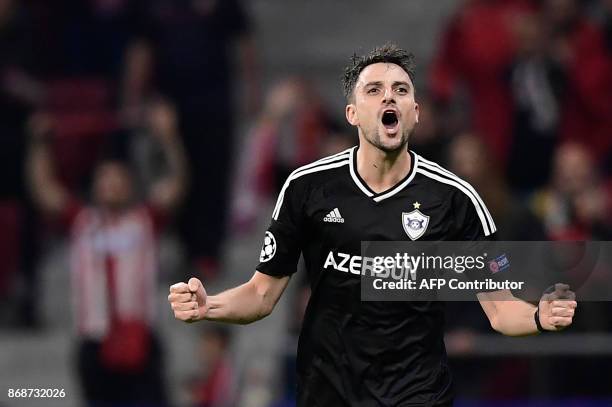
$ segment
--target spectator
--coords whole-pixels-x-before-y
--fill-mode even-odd
[[[439,49],[431,67],[430,88],[434,102],[443,107],[448,106],[456,95],[460,85],[464,85],[471,111],[471,126],[483,139],[495,158],[501,163],[501,168],[505,169],[511,137],[512,108],[510,90],[503,77],[514,55],[516,45],[511,30],[511,24],[514,18],[529,12],[532,8],[529,0],[466,0],[443,32]]]
[[[35,40],[32,34],[33,22],[27,9],[19,2],[12,0],[0,0],[0,221],[4,232],[0,240],[0,250],[3,260],[0,266],[0,301],[4,315],[0,315],[0,321],[28,328],[34,328],[40,326],[37,316],[38,281],[36,273],[38,256],[38,221],[25,186],[23,167],[27,149],[24,132],[25,125],[28,115],[44,101],[44,91],[38,79],[38,59],[35,50]]]
[[[149,112],[151,135],[159,140],[163,147],[170,171],[152,186],[144,203],[136,196],[131,168],[122,151],[112,151],[99,162],[95,170],[90,204],[82,203],[59,183],[53,172],[53,163],[48,144],[52,128],[48,118],[41,116],[32,118],[31,151],[28,165],[33,195],[41,209],[53,216],[70,229],[71,267],[76,328],[78,337],[77,361],[79,378],[88,404],[109,403],[125,405],[165,405],[161,347],[154,328],[157,288],[156,237],[164,220],[178,203],[184,188],[184,159],[176,128],[176,118],[170,106],[157,104]]]
[[[446,127],[447,118],[442,116],[435,105],[427,96],[419,98],[419,124],[415,129],[410,141],[410,148],[427,159],[440,163],[445,164],[449,142],[448,131]]]
[[[514,20],[514,32],[517,38],[517,52],[510,70],[510,83],[514,106],[512,142],[510,156],[510,163],[520,162],[522,165],[513,165],[507,172],[510,183],[515,190],[525,194],[543,186],[549,178],[553,151],[559,143],[559,130],[561,119],[561,102],[564,96],[563,90],[567,82],[565,71],[551,51],[548,29],[539,14],[533,13]]]
[[[549,186],[539,191],[534,195],[533,204],[536,212],[545,225],[548,237],[553,240],[609,240],[612,236],[612,226],[608,215],[612,210],[612,188],[601,180],[593,156],[585,146],[574,143],[566,143],[558,148],[553,157],[553,171]]]
[[[354,130],[345,125],[340,125],[332,121],[329,126],[328,134],[324,138],[320,150],[319,157],[324,157],[336,154],[352,147],[355,145],[355,139]]]
[[[539,220],[520,199],[510,191],[492,155],[482,140],[473,135],[467,133],[459,136],[451,143],[449,158],[450,169],[471,184],[480,192],[498,226],[498,239],[504,241],[514,241],[545,240],[544,228]]]
[[[143,30],[133,41],[126,52],[123,102],[128,112],[132,106],[138,106],[149,90],[154,88],[169,96],[177,105],[181,133],[191,165],[190,173],[193,187],[189,190],[181,216],[181,228],[187,244],[188,254],[204,274],[213,274],[217,271],[220,252],[225,233],[226,214],[229,210],[228,200],[235,125],[233,97],[235,82],[232,61],[234,45],[238,45],[243,76],[243,98],[251,111],[257,104],[257,84],[254,47],[250,34],[250,24],[246,14],[238,0],[193,0],[189,1],[153,0],[142,10]]]
[[[196,379],[191,386],[194,403],[194,407],[229,407],[233,405],[232,398],[233,385],[232,380],[234,373],[232,370],[229,352],[231,337],[231,333],[227,327],[216,326],[205,331],[201,337],[198,352],[200,359],[199,365],[204,368],[200,378]]]
[[[585,16],[580,3],[576,0],[545,0],[543,10],[546,23],[551,27],[552,37],[552,52],[565,71],[568,79],[561,110],[561,130],[563,139],[580,143],[589,148],[593,157],[599,161],[609,157],[612,153],[612,104],[609,99],[612,92],[612,58],[606,47],[603,31]]]
[[[291,77],[280,81],[272,87],[267,96],[264,108],[249,133],[241,159],[236,179],[233,221],[234,225],[246,229],[256,218],[261,202],[277,193],[290,173],[298,167],[321,157],[322,149],[329,147],[327,137],[333,132],[330,120],[325,111],[324,103],[320,96],[313,90],[313,86],[303,78]]]

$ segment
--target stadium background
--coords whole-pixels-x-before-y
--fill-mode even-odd
[[[44,405],[80,406],[81,391],[74,367],[74,344],[67,236],[56,232],[33,202],[25,173],[34,117],[50,117],[55,166],[64,184],[76,195],[85,195],[97,155],[107,141],[130,133],[130,112],[152,94],[163,97],[176,112],[192,173],[186,201],[161,238],[157,328],[164,348],[166,388],[174,405],[233,405],[249,407],[292,405],[292,374],[299,320],[308,292],[297,274],[271,317],[250,326],[225,329],[213,324],[184,325],[174,320],[166,302],[168,284],[193,275],[200,276],[211,293],[244,281],[252,274],[279,184],[294,167],[351,145],[357,136],[344,125],[340,73],[349,56],[390,41],[412,50],[417,58],[417,95],[423,114],[412,144],[414,150],[442,163],[474,184],[489,206],[505,240],[585,239],[610,240],[612,225],[612,2],[604,0],[478,0],[292,1],[252,0],[237,4],[211,0],[169,1],[183,13],[180,24],[162,12],[168,1],[87,0],[1,0],[0,9],[1,242],[0,293],[0,406],[42,405],[40,401],[7,399],[7,388],[65,388],[66,400],[44,400]],[[509,339],[493,332],[476,304],[449,304],[447,344],[456,379],[460,405],[612,405],[612,339],[609,303],[580,303],[574,326],[561,335]],[[145,154],[145,169],[159,164]],[[189,223],[207,230],[197,234]]]

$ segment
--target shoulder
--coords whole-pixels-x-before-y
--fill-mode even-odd
[[[348,167],[351,159],[351,154],[353,147],[339,153],[325,157],[306,165],[300,167],[293,171],[287,178],[279,194],[273,214],[273,218],[277,220],[278,214],[282,207],[285,200],[286,195],[291,195],[296,200],[303,200],[307,193],[313,188],[321,185],[329,180],[334,178],[343,171],[347,171],[343,167]]]
[[[339,153],[325,157],[313,162],[300,167],[293,171],[286,180],[283,188],[293,185],[305,186],[313,183],[317,183],[328,178],[336,173],[341,172],[342,168],[349,165],[352,147]]]
[[[418,154],[414,153],[415,159],[415,175],[420,177],[425,183],[426,181],[429,187],[436,188],[447,195],[449,193],[455,194],[469,198],[477,194],[474,188],[466,181],[447,169],[436,163],[426,159]]]
[[[482,223],[486,236],[497,231],[493,219],[483,200],[473,186],[452,172],[432,161],[426,159],[415,153],[416,160],[415,167],[415,173],[422,177],[428,188],[435,188],[442,196],[448,196],[453,200],[453,204],[457,206],[472,207]]]

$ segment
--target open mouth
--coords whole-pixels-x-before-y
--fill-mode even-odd
[[[391,110],[386,110],[388,111],[383,112],[382,119],[382,124],[388,129],[393,129],[397,126],[398,122],[398,118],[396,112]]]

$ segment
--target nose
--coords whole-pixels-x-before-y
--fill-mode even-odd
[[[394,102],[393,93],[392,89],[386,88],[385,88],[383,100],[383,103],[387,103]]]

